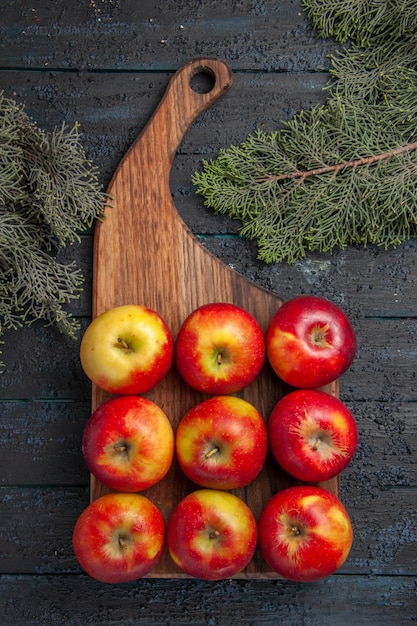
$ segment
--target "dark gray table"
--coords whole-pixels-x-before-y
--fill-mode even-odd
[[[172,166],[172,194],[178,210],[191,229],[214,254],[250,278],[287,299],[302,293],[320,294],[341,305],[351,318],[358,336],[359,349],[354,365],[341,380],[341,396],[357,418],[360,440],[356,457],[342,477],[341,496],[351,515],[356,537],[349,559],[337,574],[319,583],[302,585],[279,580],[240,580],[206,583],[196,580],[144,580],[126,585],[102,585],[82,573],[72,553],[71,534],[76,518],[88,502],[88,476],[80,451],[81,434],[90,410],[90,386],[80,368],[77,343],[40,324],[4,335],[3,359],[8,366],[0,381],[0,623],[8,626],[197,624],[218,625],[336,625],[396,626],[417,621],[416,408],[416,279],[417,243],[413,240],[392,251],[350,248],[330,255],[311,254],[294,266],[265,265],[256,260],[256,246],[237,237],[238,225],[205,209],[201,197],[195,196],[190,177],[204,158],[215,157],[219,148],[243,141],[255,129],[275,130],[298,110],[324,100],[323,87],[328,77],[328,54],[335,45],[318,39],[301,13],[301,3],[293,0],[261,1],[120,0],[58,1],[3,0],[0,9],[0,90],[21,102],[42,128],[50,130],[63,122],[80,122],[86,152],[100,167],[101,182],[106,186],[118,162],[157,105],[174,70],[198,56],[215,56],[229,63],[235,75],[232,90],[200,118],[187,135]],[[67,248],[64,259],[75,259],[87,276],[83,296],[71,309],[85,329],[91,317],[92,233],[87,233],[79,246]]]

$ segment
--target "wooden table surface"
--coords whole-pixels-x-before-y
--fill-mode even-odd
[[[185,137],[174,160],[171,179],[172,198],[187,225],[217,257],[260,285],[288,299],[302,293],[322,294],[340,305],[349,315],[357,333],[359,347],[354,366],[342,377],[340,395],[357,419],[360,440],[354,461],[341,477],[341,497],[351,516],[356,537],[349,558],[338,573],[320,582],[302,585],[280,580],[227,580],[210,584],[191,579],[160,580],[146,579],[124,585],[104,585],[83,574],[72,552],[71,537],[75,521],[89,501],[89,478],[80,450],[81,433],[90,412],[91,388],[80,367],[77,343],[40,324],[4,335],[3,360],[8,364],[0,382],[0,625],[6,626],[202,624],[217,626],[265,625],[306,626],[338,625],[396,626],[417,621],[417,386],[416,379],[417,243],[414,239],[395,250],[349,248],[331,255],[311,254],[295,265],[265,265],[256,259],[256,245],[237,237],[238,225],[205,209],[202,198],[195,194],[190,178],[204,159],[215,157],[219,148],[242,142],[258,127],[271,132],[301,109],[325,100],[322,89],[328,78],[328,54],[335,44],[318,39],[306,20],[299,0],[159,0],[98,0],[58,1],[3,0],[0,7],[0,90],[21,103],[40,126],[48,130],[64,122],[80,122],[86,154],[99,166],[101,183],[106,187],[117,165],[158,104],[174,71],[195,57],[216,57],[229,63],[234,75],[233,88],[197,120]],[[85,330],[91,318],[92,233],[86,233],[79,244],[65,250],[65,260],[76,260],[87,278],[82,296],[71,308]]]

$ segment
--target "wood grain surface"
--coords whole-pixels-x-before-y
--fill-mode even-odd
[[[143,304],[162,315],[175,338],[182,323],[194,309],[209,302],[231,302],[247,310],[257,319],[264,332],[273,315],[283,302],[278,296],[258,286],[226,265],[202,246],[181,219],[172,200],[169,184],[171,166],[176,152],[188,129],[200,114],[217,101],[232,86],[232,74],[227,64],[215,59],[197,59],[187,64],[174,74],[159,105],[144,129],[120,163],[107,190],[113,206],[106,211],[106,218],[96,225],[93,268],[93,318],[105,311],[124,304]],[[190,408],[208,397],[192,389],[181,379],[174,365],[162,382],[145,395],[163,409],[168,416],[175,430],[181,418]],[[269,498],[278,490],[293,483],[269,458],[260,475],[246,488],[234,491],[249,505],[257,520]],[[167,522],[175,505],[188,493],[197,487],[187,480],[175,460],[165,479],[143,492],[160,508]],[[267,362],[257,379],[238,395],[254,405],[266,419],[285,389]],[[180,576],[182,571],[173,563],[166,551],[161,561],[151,572],[150,576]],[[258,551],[241,576],[274,575]],[[92,411],[111,396],[93,384]],[[95,499],[109,490],[92,475],[91,480],[91,500]],[[329,490],[338,495],[338,476],[324,483]],[[338,380],[325,388],[338,396]],[[205,74],[209,84],[194,85],[193,81],[204,78]]]

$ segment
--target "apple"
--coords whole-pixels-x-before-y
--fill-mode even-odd
[[[89,379],[100,388],[113,394],[127,395],[144,393],[158,384],[167,373],[173,360],[173,338],[167,325],[158,313],[145,306],[133,304],[127,304],[107,310],[93,320],[87,328],[82,338],[80,349],[81,366]]]
[[[348,369],[352,363],[356,352],[356,335],[345,313],[336,305],[325,298],[309,295],[304,295],[292,299],[284,303],[271,319],[266,334],[267,357],[275,373],[285,382],[293,387],[306,388],[316,388],[334,381]]]
[[[113,493],[102,496],[89,505],[77,519],[73,532],[73,548],[77,559],[83,569],[93,578],[106,583],[121,583],[136,580],[148,574],[161,558],[165,547],[166,532],[164,519],[158,508],[147,498],[141,494]]]
[[[268,421],[268,431],[270,447],[272,454],[280,466],[293,477],[306,482],[319,482],[332,478],[342,471],[351,461],[356,449],[358,436],[355,419],[346,406],[338,399],[320,390],[300,389],[291,392],[281,398],[274,407]]]
[[[319,486],[305,485],[289,487],[277,493],[267,502],[260,516],[258,530],[260,548],[267,563],[281,576],[290,580],[300,582],[313,582],[331,575],[343,565],[350,551],[353,539],[353,533],[350,518],[344,506],[336,496]]]
[[[240,498],[226,491],[211,489],[200,489],[189,494],[176,505],[168,521],[167,534],[167,544],[170,555],[175,564],[188,575],[205,580],[215,581],[233,576],[245,568],[250,561],[255,551],[257,539],[257,528],[256,521],[249,507]]]
[[[87,467],[96,478],[112,490],[128,492],[141,491],[159,482],[167,473],[172,463],[174,452],[174,432],[168,417],[157,404],[141,396],[117,396],[104,403],[93,412],[85,425],[82,441],[82,451]]]
[[[258,376],[265,359],[265,343],[263,333],[256,319],[245,310],[233,304],[218,302],[204,305],[193,311],[184,321],[177,336],[175,347],[176,365],[182,377],[193,389],[213,395],[230,394],[239,391],[248,385]]]
[[[215,396],[192,407],[182,418],[177,429],[175,443],[177,457],[179,464],[186,476],[199,486],[217,489],[230,490],[246,486],[256,478],[263,467],[268,449],[268,441],[266,424],[262,416],[252,404],[235,396]]]

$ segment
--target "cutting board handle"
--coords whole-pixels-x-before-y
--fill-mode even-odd
[[[133,143],[124,158],[130,159],[134,152],[142,152],[141,167],[151,171],[155,175],[164,173],[168,174],[177,150],[187,131],[200,114],[208,108],[229,89],[233,81],[232,71],[227,64],[216,59],[204,58],[194,60],[183,66],[172,76],[164,95],[142,132]],[[212,80],[212,88],[202,93],[194,87],[193,82],[198,74],[206,74]]]

